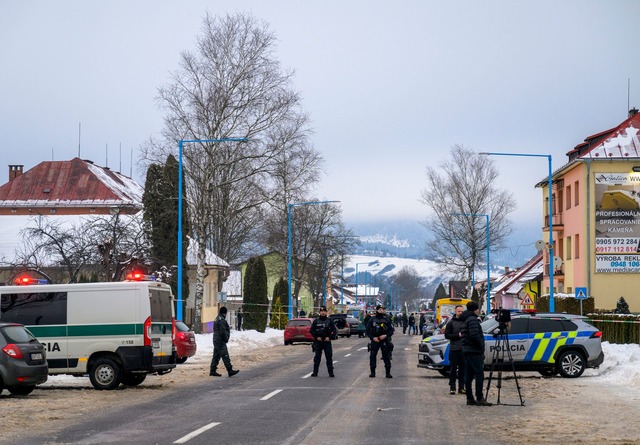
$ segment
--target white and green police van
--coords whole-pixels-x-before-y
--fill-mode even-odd
[[[0,320],[20,323],[26,326],[46,348],[49,374],[88,375],[95,389],[106,390],[114,389],[120,385],[135,386],[143,382],[149,373],[161,375],[169,372],[177,365],[173,338],[175,331],[175,321],[171,288],[167,284],[153,281],[126,281],[120,282],[2,286],[0,290]]]

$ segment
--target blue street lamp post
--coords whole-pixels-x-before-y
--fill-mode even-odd
[[[553,239],[553,216],[552,193],[552,179],[553,175],[552,170],[552,155],[536,154],[508,153],[496,152],[481,152],[480,155],[497,156],[508,156],[531,157],[546,157],[548,161],[548,201],[549,235],[548,247],[549,251],[549,312],[555,312],[554,291],[554,259],[553,252],[554,248]]]
[[[485,217],[486,227],[486,234],[485,232],[486,241],[487,271],[487,314],[491,313],[491,297],[490,293],[491,289],[490,270],[490,242],[489,219],[489,214],[478,214],[456,213],[452,213],[452,215],[464,216],[481,217]],[[473,270],[472,272],[472,288],[473,286]]]
[[[183,250],[182,245],[183,235],[182,231],[183,195],[183,144],[188,143],[208,143],[231,142],[246,142],[248,138],[220,138],[218,139],[206,139],[184,140],[179,140],[179,159],[178,182],[178,247],[177,264],[178,268],[177,287],[177,319],[183,320],[182,307],[183,303],[182,286],[182,279],[183,275],[182,264]]]
[[[288,213],[287,217],[288,229],[288,317],[289,319],[293,318],[292,297],[292,216],[293,208],[298,206],[313,205],[319,205],[329,203],[335,203],[341,201],[307,201],[309,202],[289,203],[288,206]]]

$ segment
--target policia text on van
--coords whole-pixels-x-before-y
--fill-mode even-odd
[[[0,320],[20,323],[26,326],[46,348],[49,374],[88,374],[95,389],[114,389],[121,383],[128,386],[136,386],[143,382],[149,373],[162,374],[170,372],[177,364],[172,340],[175,322],[171,289],[164,283],[148,281],[128,281],[122,282],[13,286],[0,287]]]

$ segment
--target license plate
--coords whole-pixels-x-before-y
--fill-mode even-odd
[[[425,354],[419,354],[419,360],[427,360],[427,355]]]
[[[152,344],[152,348],[160,348],[160,342],[158,341],[153,341]]]
[[[42,353],[31,353],[31,360],[42,360],[43,358],[43,357]]]

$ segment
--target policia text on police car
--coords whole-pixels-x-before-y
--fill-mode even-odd
[[[324,351],[327,368],[330,377],[334,377],[334,372],[332,354],[332,347],[331,340],[337,337],[337,329],[332,319],[327,316],[327,311],[326,307],[322,306],[319,311],[319,317],[313,321],[310,330],[310,334],[314,337],[313,348],[315,353],[314,358],[314,364],[312,377],[317,377],[322,356],[323,351]]]
[[[382,356],[385,364],[386,378],[393,378],[390,372],[391,368],[391,355],[392,347],[391,338],[394,332],[393,326],[386,314],[384,306],[378,305],[376,308],[376,315],[370,318],[367,324],[366,329],[367,336],[371,339],[370,350],[370,378],[375,377],[376,362],[378,350],[382,350]]]

